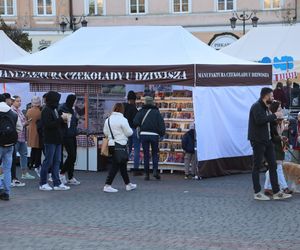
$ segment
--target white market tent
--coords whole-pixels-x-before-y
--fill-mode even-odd
[[[4,31],[0,30],[0,63],[4,63],[4,62],[22,57],[28,55],[29,53],[24,50],[16,44],[6,35]]]
[[[16,44],[6,35],[4,31],[0,30],[0,63],[4,63],[7,61],[23,57],[27,55],[29,55],[29,53],[24,50]],[[11,84],[2,83],[1,90],[1,92],[7,92],[15,94],[13,95],[18,95],[23,96],[22,94],[25,92],[29,92],[29,84],[27,83],[9,83]],[[25,95],[23,99],[23,103],[25,104],[29,102],[30,102],[30,98],[26,99],[26,97],[29,95]]]
[[[283,26],[261,27],[251,29],[248,33],[235,42],[228,46],[221,49],[221,52],[241,59],[258,62],[258,61],[262,61],[266,63],[271,63],[273,66],[273,80],[278,80],[290,78],[295,78],[300,72],[300,52],[299,48],[300,32],[300,25],[290,25],[288,26]]]
[[[26,81],[31,83],[58,84],[137,84],[171,84],[195,86],[202,86],[194,89],[195,120],[197,133],[198,160],[208,163],[202,170],[207,172],[203,176],[213,176],[225,174],[238,170],[248,169],[251,164],[250,156],[252,152],[247,136],[248,113],[251,105],[258,97],[262,86],[271,84],[272,73],[270,65],[264,65],[235,58],[219,52],[200,41],[190,33],[181,27],[175,26],[123,26],[121,27],[96,27],[82,28],[74,33],[44,50],[28,56],[10,61],[0,65],[0,80],[15,81]]]

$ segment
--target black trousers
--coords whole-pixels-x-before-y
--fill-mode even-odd
[[[253,150],[253,158],[254,164],[253,162],[252,177],[254,189],[254,192],[257,193],[261,191],[260,181],[259,176],[260,172],[260,168],[262,164],[264,157],[268,164],[270,177],[270,180],[272,188],[274,194],[280,191],[279,184],[278,186],[277,165],[275,155],[274,145],[273,144],[271,140],[266,144],[264,144],[255,142],[251,142],[251,143]]]
[[[12,180],[17,179],[16,174],[16,158],[17,160],[16,154],[15,147],[13,150],[12,161],[11,174],[11,178]]]
[[[30,163],[31,167],[37,168],[41,166],[41,162],[42,150],[41,148],[32,148],[31,150],[30,159]]]
[[[107,185],[111,185],[118,171],[120,170],[121,175],[125,184],[126,185],[130,183],[130,182],[127,170],[127,163],[121,164],[116,164],[116,162],[114,158],[114,147],[109,147],[109,151],[112,156],[112,164],[109,170],[109,171],[105,184]]]
[[[69,180],[73,178],[74,172],[74,166],[76,161],[77,153],[77,144],[76,137],[67,137],[69,138],[64,138],[63,145],[67,153],[67,157],[61,168],[61,174],[65,174],[66,173],[68,174],[68,178]]]

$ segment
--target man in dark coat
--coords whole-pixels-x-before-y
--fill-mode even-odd
[[[252,177],[254,189],[254,199],[259,200],[270,200],[270,198],[263,193],[261,191],[259,176],[260,168],[264,158],[264,156],[268,164],[273,194],[273,199],[284,199],[292,196],[284,193],[280,191],[278,183],[277,171],[277,166],[275,158],[274,146],[272,142],[272,133],[271,128],[273,127],[271,123],[275,121],[278,118],[282,118],[283,115],[282,112],[277,112],[273,114],[269,111],[268,107],[272,102],[274,100],[273,95],[273,90],[270,88],[262,88],[260,95],[260,99],[255,103],[251,107],[249,116],[248,139],[251,143],[253,150],[253,157],[254,163],[252,173]]]
[[[135,127],[140,127],[140,137],[143,149],[144,157],[145,180],[149,181],[149,172],[150,150],[150,144],[151,146],[153,167],[153,177],[160,181],[160,176],[158,171],[159,153],[159,138],[165,135],[165,126],[164,121],[158,109],[154,104],[153,98],[149,96],[145,96],[145,104],[135,117],[133,122]]]
[[[63,124],[68,120],[65,114],[60,116],[57,110],[59,102],[61,95],[54,91],[49,91],[46,96],[46,105],[43,109],[41,114],[41,118],[43,126],[44,139],[45,157],[41,168],[40,181],[40,190],[44,191],[59,190],[67,190],[71,188],[61,183],[59,176],[59,169],[61,161],[61,154],[63,139],[63,133],[62,128]],[[48,170],[51,166],[52,176],[54,188],[52,188],[47,182]]]

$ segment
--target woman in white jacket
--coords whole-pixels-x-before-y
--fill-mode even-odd
[[[106,192],[117,192],[119,191],[111,186],[111,185],[119,169],[127,189],[125,190],[130,191],[136,188],[138,185],[130,183],[129,177],[127,171],[127,161],[123,161],[122,163],[118,163],[117,155],[115,153],[115,148],[126,148],[128,139],[132,134],[133,132],[129,125],[127,119],[123,116],[124,112],[124,107],[122,103],[116,103],[113,108],[113,111],[110,117],[106,119],[103,130],[104,134],[109,140],[109,151],[112,156],[112,165],[109,171],[105,184],[103,191]]]

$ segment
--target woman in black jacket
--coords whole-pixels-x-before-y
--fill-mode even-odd
[[[158,109],[154,104],[154,101],[152,97],[146,96],[145,99],[145,104],[135,117],[133,122],[135,127],[140,127],[140,137],[143,149],[144,157],[145,180],[149,180],[149,171],[150,149],[151,144],[152,157],[153,167],[153,176],[159,180],[160,176],[158,171],[159,151],[159,138],[165,135],[165,126],[164,121]]]

